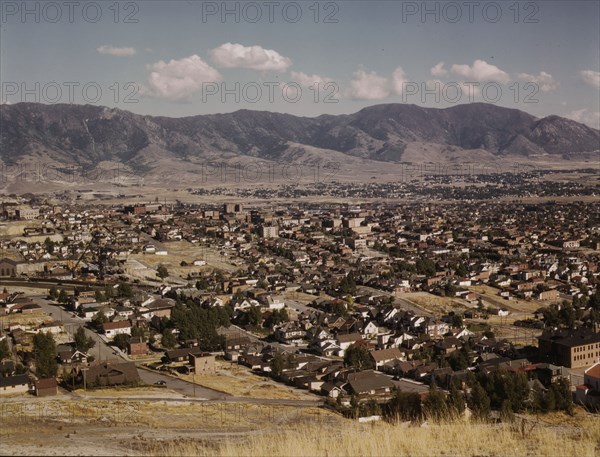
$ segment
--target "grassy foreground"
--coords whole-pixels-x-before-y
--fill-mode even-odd
[[[384,423],[361,424],[347,421],[341,426],[328,427],[321,424],[306,424],[294,429],[285,429],[247,436],[240,440],[209,444],[195,441],[159,442],[149,443],[145,451],[151,455],[190,456],[327,456],[439,456],[443,455],[462,456],[518,456],[579,457],[600,455],[600,419],[591,417],[590,422],[581,427],[560,425],[552,426],[537,424],[533,422],[509,424],[491,424],[467,422],[459,422],[418,426]]]

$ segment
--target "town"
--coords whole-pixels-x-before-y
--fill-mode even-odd
[[[418,417],[462,416],[510,418],[523,412],[573,411],[574,406],[597,412],[600,405],[600,230],[598,202],[538,203],[509,202],[404,204],[387,202],[266,204],[233,201],[223,204],[149,201],[117,205],[86,204],[32,196],[4,198],[1,206],[0,275],[2,279],[0,323],[0,395],[62,396],[70,392],[121,387],[176,390],[190,397],[217,399],[247,395],[268,400],[280,386],[289,398],[299,398],[350,417],[374,420],[395,415],[409,421]],[[250,383],[264,379],[254,391]]]

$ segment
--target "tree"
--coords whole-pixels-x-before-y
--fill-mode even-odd
[[[283,357],[281,353],[277,352],[274,356],[270,363],[270,367],[274,377],[280,377],[284,368],[284,361]]]
[[[4,340],[0,341],[0,361],[10,356],[10,349],[9,347],[8,342],[5,338]]]
[[[417,260],[416,265],[416,271],[418,274],[422,274],[430,277],[435,276],[436,271],[436,267],[434,262],[430,259],[421,259]]]
[[[551,384],[550,389],[553,393],[555,401],[555,406],[557,410],[561,410],[566,412],[569,414],[573,415],[573,406],[572,395],[569,382],[565,378],[561,378]]]
[[[92,326],[99,331],[102,330],[103,324],[109,321],[108,320],[108,319],[104,313],[104,312],[100,311],[92,318],[91,323]]]
[[[169,274],[168,270],[165,265],[161,264],[159,264],[157,268],[157,275],[162,279],[163,279],[169,276]]]
[[[249,325],[253,326],[254,327],[259,327],[262,322],[262,313],[259,306],[251,306],[247,311]]]
[[[95,298],[96,302],[101,303],[105,301],[106,301],[105,296],[101,290],[96,290],[95,293]]]
[[[414,393],[403,392],[398,389],[390,401],[385,405],[384,412],[387,418],[415,421],[421,417],[422,413],[421,402],[419,394],[412,392]]]
[[[67,292],[63,289],[61,289],[58,295],[57,300],[58,302],[62,304],[66,304],[69,300],[69,298]]]
[[[118,296],[121,298],[131,298],[133,295],[133,291],[132,287],[128,284],[123,283],[118,285]]]
[[[51,300],[52,300],[56,301],[58,297],[58,289],[54,286],[53,286],[49,289],[48,296]]]
[[[36,375],[41,378],[55,377],[58,369],[56,346],[54,338],[50,332],[40,332],[35,335],[33,339],[33,348],[36,370]]]
[[[449,414],[455,416],[460,416],[464,413],[466,405],[465,404],[465,398],[463,393],[458,387],[455,382],[451,382],[449,393],[447,399],[447,403]]]
[[[162,333],[162,343],[161,341],[162,346],[168,349],[172,349],[176,344],[176,339],[171,329],[167,328]]]
[[[144,328],[135,326],[137,327],[133,327],[131,331],[131,336],[134,337],[140,337],[141,339],[145,339],[145,332]]]
[[[452,320],[451,323],[454,328],[462,328],[463,326],[463,320],[461,315],[456,313],[452,316]]]
[[[352,345],[345,351],[344,360],[346,365],[354,367],[360,370],[370,369],[374,368],[374,363],[370,356],[369,351],[363,346],[358,346]]]
[[[76,349],[82,353],[86,353],[95,346],[95,342],[92,337],[86,337],[85,331],[83,327],[79,327],[75,333],[74,340]]]
[[[471,393],[469,404],[474,416],[478,419],[483,420],[488,418],[491,410],[490,399],[483,387],[477,382],[472,388]]]
[[[448,411],[445,396],[440,390],[439,391],[433,382],[426,398],[423,402],[423,412],[425,413],[426,417],[435,421],[438,421],[447,417]]]
[[[130,335],[124,334],[117,334],[113,339],[113,344],[123,351],[125,351],[127,348],[130,337]]]

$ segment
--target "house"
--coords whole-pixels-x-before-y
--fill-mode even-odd
[[[595,411],[600,409],[600,361],[584,371],[584,384],[576,387],[576,402],[577,402],[590,408]]]
[[[190,354],[196,355],[200,355],[203,353],[201,349],[197,347],[193,347],[189,348],[182,348],[170,350],[165,352],[167,363],[179,362],[183,362],[189,359]]]
[[[132,337],[128,342],[128,355],[134,356],[147,355],[148,351],[148,344],[140,337]]]
[[[85,362],[87,359],[87,354],[84,353],[77,350],[73,347],[68,345],[59,345],[57,349],[57,358],[59,362],[64,365],[68,364],[81,363]]]
[[[109,338],[113,338],[119,334],[124,334],[131,335],[131,322],[128,320],[119,321],[107,322],[103,324],[103,330],[105,335]]]
[[[337,335],[336,339],[336,343],[341,350],[340,356],[343,356],[345,351],[353,344],[358,341],[362,341],[362,335],[359,333],[353,333],[349,334],[343,334]]]
[[[29,392],[30,381],[29,376],[25,374],[17,375],[5,377],[0,377],[0,395],[5,395],[25,393]]]
[[[189,362],[192,366],[195,374],[215,374],[216,372],[215,356],[209,353],[202,353],[198,354],[190,353],[189,356]]]
[[[58,394],[58,386],[56,378],[44,378],[34,381],[34,390],[36,396],[53,396]]]
[[[350,374],[347,381],[346,389],[349,393],[363,396],[372,395],[385,395],[389,394],[394,386],[390,378],[387,376],[379,374],[370,370],[366,370],[361,372]]]
[[[405,360],[405,353],[398,348],[389,348],[385,349],[372,351],[369,354],[371,358],[375,364],[375,368],[379,369],[385,364],[394,360],[398,360],[402,361]]]
[[[0,260],[0,276],[7,276],[5,277],[12,276],[16,276],[17,274],[17,262],[11,259],[5,258],[1,259]]]
[[[109,386],[123,384],[130,384],[139,382],[140,378],[134,362],[100,361],[89,366],[88,368],[79,370],[78,378],[86,383],[88,387],[101,386]]]
[[[276,340],[284,344],[297,344],[302,343],[302,339],[305,333],[303,329],[295,322],[287,322],[277,327],[274,333]]]

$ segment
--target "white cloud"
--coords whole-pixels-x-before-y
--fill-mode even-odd
[[[559,84],[553,77],[551,74],[542,71],[537,75],[532,75],[525,73],[521,73],[517,76],[521,80],[533,83],[537,85],[542,92],[554,92],[558,88]]]
[[[591,127],[596,129],[600,129],[600,111],[591,111],[587,109],[581,109],[579,110],[574,110],[564,116],[575,121],[583,123]]]
[[[372,100],[380,100],[386,98],[390,93],[388,86],[389,86],[389,82],[387,78],[378,76],[374,71],[370,72],[360,69],[353,74],[354,77],[351,82],[351,87],[349,91],[350,97],[355,99]]]
[[[334,82],[331,78],[314,74],[312,75],[308,75],[302,72],[291,72],[291,80],[305,87],[314,86],[315,83],[320,87],[329,82]]]
[[[176,60],[172,60],[167,63],[162,60],[153,64],[149,67],[152,71],[148,78],[149,88],[145,88],[140,92],[145,95],[177,101],[185,101],[196,92],[202,89],[202,84],[204,83],[220,81],[222,78],[219,72],[205,62],[197,55],[192,56]]]
[[[132,47],[116,47],[109,45],[101,45],[96,49],[98,53],[103,54],[123,57],[124,56],[132,56],[136,54],[136,49]]]
[[[394,71],[392,75],[392,81],[394,90],[396,94],[400,95],[402,94],[406,84],[408,81],[406,74],[401,66],[398,66]]]
[[[600,88],[600,72],[592,70],[583,70],[585,71],[580,71],[580,75],[583,80],[583,81],[592,86],[598,88]]]
[[[508,74],[497,67],[479,59],[474,61],[473,65],[471,66],[463,64],[460,65],[454,64],[451,68],[452,73],[459,75],[469,80],[481,82],[486,81],[494,81],[502,83],[507,83],[510,79]]]
[[[448,72],[444,67],[445,63],[443,62],[439,62],[439,63],[432,67],[430,71],[432,76],[438,76],[436,77],[444,76],[448,74]]]
[[[274,50],[265,49],[260,46],[244,46],[240,44],[226,43],[216,48],[211,50],[210,53],[213,62],[219,66],[227,68],[244,68],[262,71],[272,71],[285,72],[292,63],[290,59],[281,55]]]

